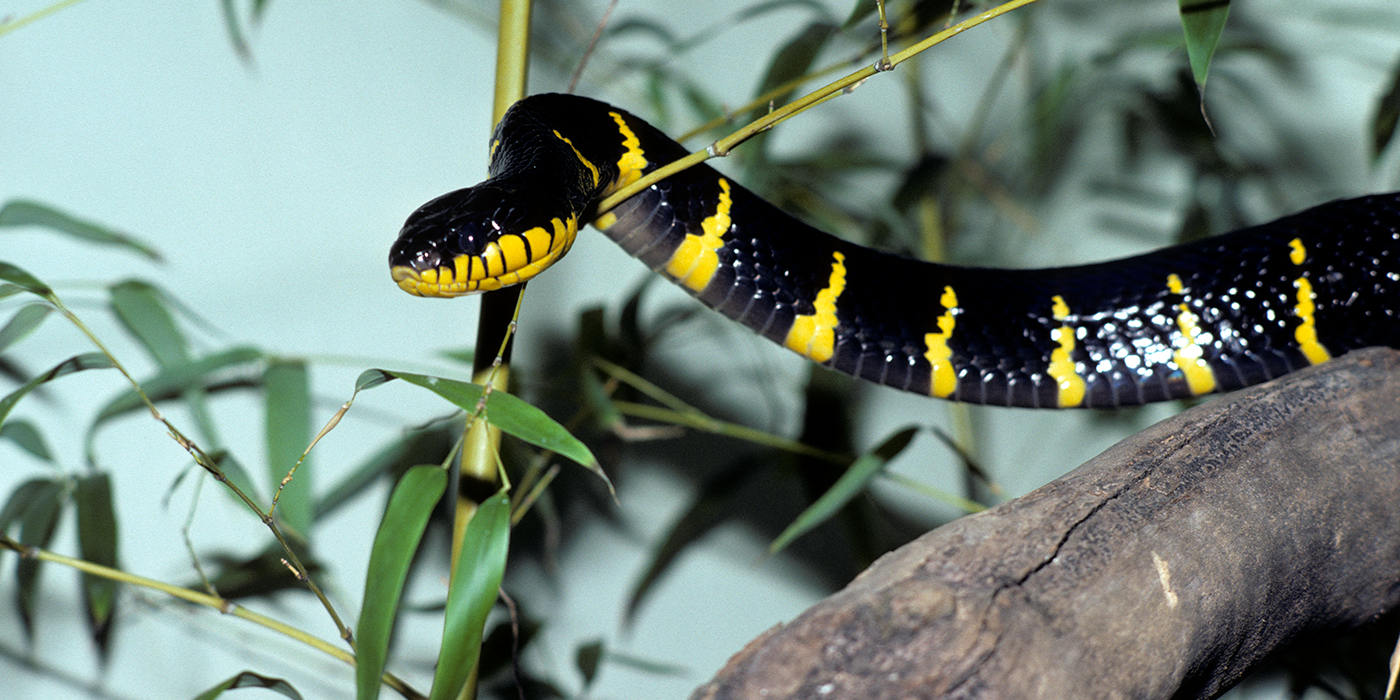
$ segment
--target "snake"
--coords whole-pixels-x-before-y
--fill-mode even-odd
[[[1077,266],[1024,269],[979,268],[920,261],[861,246],[808,226],[707,165],[695,166],[656,182],[600,216],[598,202],[689,151],[644,120],[606,103],[576,95],[538,94],[513,104],[493,133],[488,179],[474,187],[449,192],[424,204],[408,217],[388,256],[393,280],[404,291],[424,297],[453,297],[498,289],[531,279],[566,255],[586,222],[710,308],[823,366],[880,384],[953,401],[1034,408],[1117,407],[1201,396],[1255,385],[1366,346],[1400,347],[1400,192],[1333,201],[1263,224],[1126,258]]]

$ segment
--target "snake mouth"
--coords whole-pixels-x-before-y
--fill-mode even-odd
[[[496,290],[525,282],[562,258],[572,246],[577,234],[577,217],[571,216],[566,219],[555,218],[550,223],[551,231],[538,226],[519,234],[507,234],[485,245],[479,254],[458,254],[447,264],[430,264],[420,270],[411,264],[392,266],[391,277],[401,289],[416,296],[449,298]]]

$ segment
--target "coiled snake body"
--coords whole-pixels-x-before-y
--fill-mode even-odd
[[[1027,270],[969,268],[916,261],[854,245],[802,223],[703,164],[659,182],[592,222],[615,242],[709,306],[780,344],[833,369],[904,390],[966,402],[1033,407],[1109,407],[1196,396],[1256,384],[1358,348],[1377,345],[1400,346],[1400,194],[1376,195],[1322,205],[1260,226],[1139,256],[1084,266]],[[389,255],[393,278],[404,291],[423,296],[458,296],[524,282],[564,255],[600,199],[688,151],[635,115],[585,97],[537,94],[513,106],[496,130],[488,181],[432,199],[409,217]]]

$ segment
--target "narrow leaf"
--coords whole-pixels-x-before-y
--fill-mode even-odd
[[[248,671],[243,671],[218,684],[193,699],[196,700],[216,700],[224,691],[243,688],[260,688],[274,691],[294,700],[302,700],[302,695],[288,682],[282,679],[265,676]]]
[[[180,396],[187,388],[208,385],[216,374],[232,367],[253,362],[262,358],[262,353],[255,348],[241,347],[221,352],[186,364],[161,370],[157,375],[141,382],[142,388],[153,401]],[[144,404],[133,390],[119,395],[100,410],[89,433],[94,433],[104,422],[134,410],[144,408]]]
[[[9,421],[0,426],[0,439],[8,439],[38,459],[48,462],[53,462],[53,457],[37,428],[30,422],[18,419]]]
[[[3,352],[12,345],[27,336],[40,325],[53,308],[43,304],[31,304],[22,307],[0,331],[0,352]]]
[[[1229,0],[1179,0],[1179,10],[1186,39],[1188,55],[1193,74],[1199,90],[1204,91],[1210,61],[1226,22],[1229,8]]]
[[[187,341],[179,329],[159,290],[147,283],[136,280],[129,280],[113,285],[110,289],[112,310],[128,331],[141,343],[157,364],[163,367],[171,367],[187,363],[190,359]]]
[[[118,246],[138,253],[153,260],[160,260],[161,256],[154,248],[132,237],[109,228],[73,217],[56,209],[35,202],[22,200],[10,200],[0,211],[0,227],[13,226],[40,226],[50,228],[78,239],[101,244]]]
[[[19,519],[20,527],[19,541],[27,545],[43,548],[48,548],[56,529],[64,501],[64,488],[62,482],[50,481],[28,503]],[[16,567],[17,590],[16,603],[26,637],[32,639],[35,610],[40,589],[39,578],[41,562],[37,559],[21,558]]]
[[[799,515],[774,541],[769,548],[770,553],[777,553],[794,540],[827,520],[867,487],[868,483],[882,470],[884,466],[907,446],[917,432],[918,428],[910,427],[898,431],[873,450],[855,460],[843,475],[832,487]]]
[[[486,419],[507,434],[544,449],[558,453],[584,466],[604,480],[611,492],[612,486],[595,458],[585,445],[541,410],[506,392],[493,391],[486,403]],[[361,375],[356,385],[378,386],[378,375],[388,375],[428,389],[466,411],[474,411],[484,388],[471,383],[424,375],[386,370],[369,370]]]
[[[510,509],[508,493],[503,489],[482,503],[466,528],[457,562],[450,581],[445,614],[443,642],[429,700],[450,700],[457,698],[474,672],[479,659],[485,621],[498,595],[506,564],[510,530]]]
[[[382,477],[396,478],[412,466],[431,463],[444,458],[461,432],[460,424],[450,427],[444,426],[408,433],[385,446],[359,465],[348,471],[339,481],[316,500],[314,518],[319,520],[366,491]]]
[[[590,687],[597,675],[598,670],[604,655],[604,642],[601,638],[591,642],[580,645],[575,653],[575,665],[583,678],[583,686],[585,690]]]
[[[623,619],[624,627],[631,624],[641,606],[663,574],[667,572],[684,550],[703,537],[735,512],[736,506],[743,489],[751,486],[755,479],[765,475],[764,467],[751,459],[745,459],[727,467],[708,479],[695,490],[695,499],[669,529],[651,554],[646,570],[634,586],[628,597]]]
[[[265,398],[265,432],[269,474],[274,493],[310,443],[312,433],[309,380],[306,364],[299,361],[275,360],[269,364],[263,375]],[[312,515],[312,475],[309,458],[298,467],[292,480],[286,483],[277,500],[276,512],[279,519],[304,538],[309,538]]]
[[[74,497],[77,510],[79,548],[81,557],[87,561],[118,569],[118,530],[109,475],[105,473],[96,473],[78,479]],[[111,579],[84,574],[82,578],[87,605],[89,627],[101,654],[105,657],[108,651],[107,640],[116,600],[117,583]]]
[[[357,645],[356,678],[358,700],[371,700],[378,697],[386,661],[390,635],[408,570],[432,510],[445,491],[447,480],[446,472],[436,465],[423,465],[409,470],[394,489],[371,550],[362,609],[356,632]]]
[[[1372,124],[1372,157],[1373,163],[1379,158],[1391,141],[1396,130],[1397,124],[1400,120],[1400,62],[1392,70],[1392,77],[1390,86],[1385,95],[1381,96],[1376,105],[1376,112]]]
[[[9,263],[0,262],[0,279],[13,284],[24,290],[39,296],[47,298],[52,297],[52,289],[24,270]]]
[[[107,357],[98,353],[89,353],[72,357],[58,364],[48,371],[36,376],[14,391],[0,400],[0,425],[2,425],[10,412],[21,399],[39,385],[76,372],[92,369],[105,369],[113,366]]]

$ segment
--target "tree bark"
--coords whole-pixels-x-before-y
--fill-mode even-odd
[[[883,557],[839,592],[753,641],[692,696],[693,700],[977,698],[981,699],[1208,698],[1220,695],[1264,657],[1302,631],[1358,625],[1400,603],[1400,378],[1400,352],[1370,349],[1198,406],[1120,443],[1077,469],[1030,494],[944,526]]]

